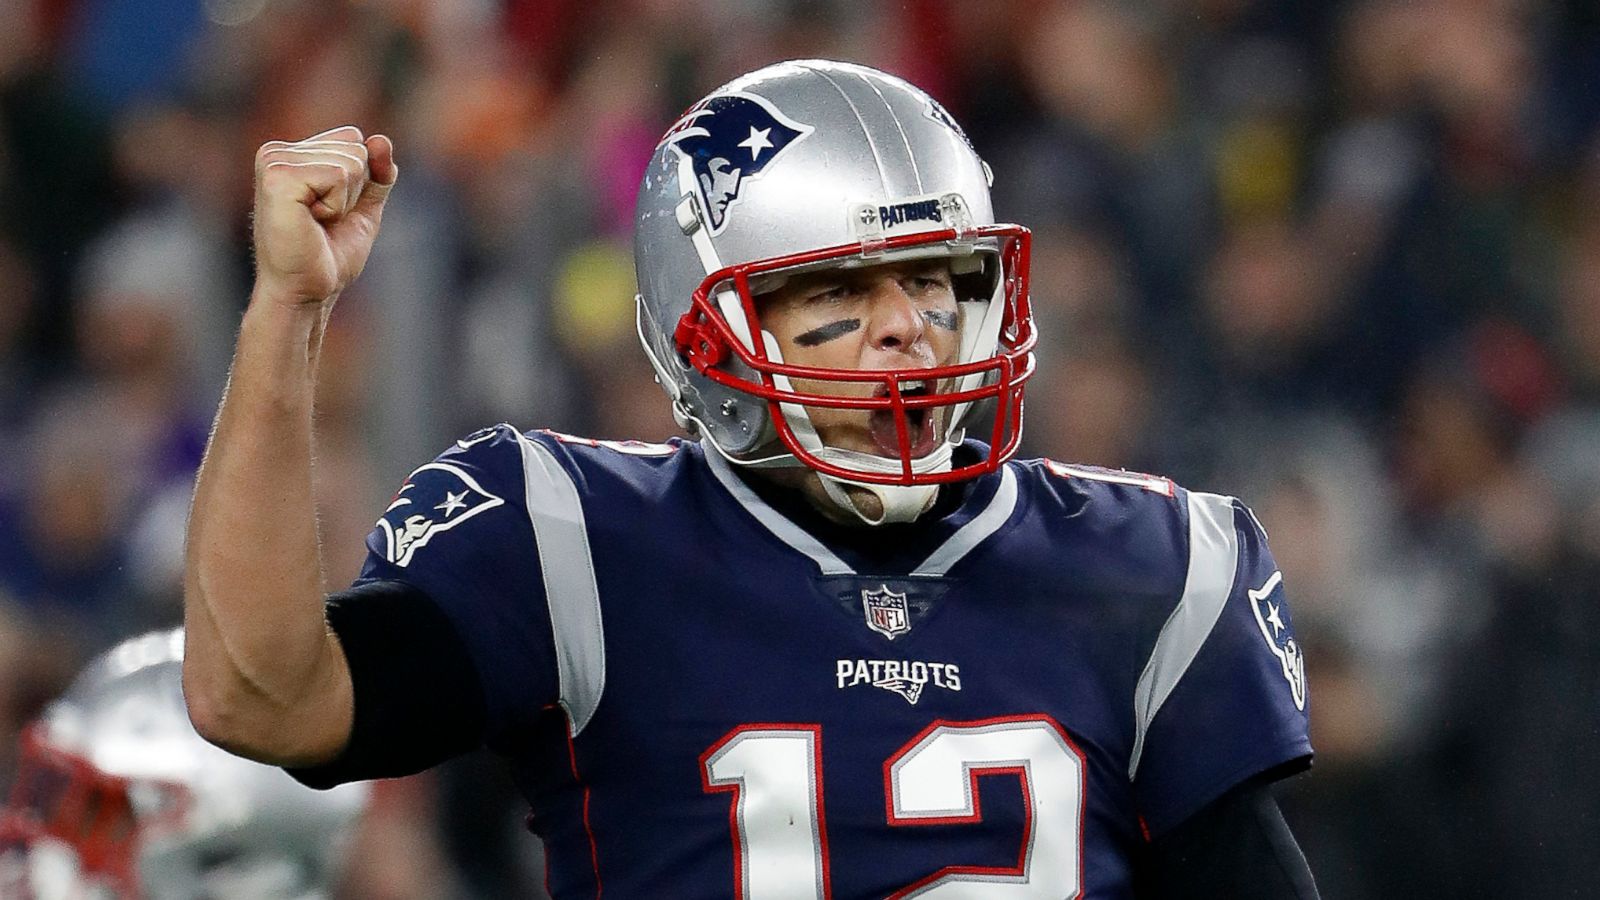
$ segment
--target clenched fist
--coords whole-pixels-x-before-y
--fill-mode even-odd
[[[260,146],[255,161],[254,244],[257,269],[255,295],[263,301],[292,304],[317,304],[334,298],[361,273],[379,230],[384,205],[398,174],[392,141],[381,135],[367,137],[355,126],[344,126],[295,142],[272,141]]]

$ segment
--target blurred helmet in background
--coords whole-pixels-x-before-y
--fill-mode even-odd
[[[878,493],[888,507],[922,510],[922,501],[897,502],[896,491],[924,497],[939,484],[991,472],[1015,451],[1021,435],[1022,385],[1033,369],[1034,332],[1028,305],[1028,230],[994,223],[989,193],[991,173],[950,115],[926,93],[900,79],[864,66],[808,59],[776,64],[729,82],[692,107],[667,131],[651,159],[639,193],[635,238],[640,337],[681,424],[732,462],[748,465],[806,465],[822,473],[825,485],[856,484]],[[800,272],[935,257],[949,259],[961,311],[960,353],[955,365],[877,372],[786,365],[775,340],[761,326],[756,298]],[[884,411],[897,419],[898,459],[826,446],[811,423],[806,407]],[[951,456],[976,401],[997,400],[989,459],[955,467]],[[795,390],[793,378],[858,396],[820,398]],[[930,423],[942,430],[930,452],[908,437]]]
[[[162,900],[307,900],[324,896],[339,862],[343,834],[365,806],[368,788],[358,783],[323,792],[302,786],[280,769],[234,756],[204,741],[189,723],[181,691],[182,629],[153,633],[129,640],[92,661],[67,692],[24,732],[17,777],[0,820],[0,897],[32,900],[104,898],[158,898]]]

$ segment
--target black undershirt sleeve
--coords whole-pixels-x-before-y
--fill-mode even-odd
[[[330,595],[326,605],[327,622],[338,637],[347,658],[353,684],[354,714],[350,742],[337,758],[320,766],[287,770],[296,780],[318,789],[351,781],[410,775],[483,745],[487,718],[485,701],[477,671],[453,624],[429,597],[413,586],[397,581],[372,581]]]
[[[1136,873],[1137,896],[1146,900],[1211,900],[1317,900],[1318,894],[1310,869],[1274,798],[1269,783],[1259,779],[1237,787],[1148,846]]]

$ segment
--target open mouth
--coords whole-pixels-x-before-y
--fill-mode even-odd
[[[938,441],[935,412],[933,407],[905,408],[907,431],[911,459],[919,458],[933,451]],[[896,412],[892,409],[878,409],[870,413],[869,426],[870,436],[881,455],[897,459],[901,457],[901,448],[896,425]],[[914,381],[901,384],[901,397],[909,398],[927,395],[932,388],[926,381]],[[889,393],[887,387],[880,387],[874,394],[878,397],[887,397]]]

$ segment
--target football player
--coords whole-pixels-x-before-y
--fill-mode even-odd
[[[337,871],[342,834],[365,807],[367,785],[347,785],[328,792],[310,791],[280,770],[229,755],[201,739],[188,720],[181,692],[182,632],[168,630],[128,640],[97,658],[24,734],[16,779],[0,817],[0,896],[12,900],[314,900],[325,895]]]
[[[468,435],[407,478],[368,538],[369,559],[355,585],[324,597],[312,503],[312,394],[323,324],[338,294],[361,270],[398,172],[390,140],[345,127],[296,143],[266,143],[256,158],[257,279],[191,518],[187,586],[189,710],[203,735],[318,786],[414,772],[484,744],[508,757],[546,847],[553,896],[807,898],[1311,897],[1316,888],[1266,784],[1309,763],[1304,671],[1281,581],[1258,522],[1238,501],[1134,473],[1015,458],[1035,338],[1028,293],[1029,232],[993,219],[989,170],[943,107],[911,84],[872,69],[820,60],[775,64],[728,83],[691,108],[658,143],[639,192],[636,229],[639,335],[680,422],[697,440],[647,445],[496,426]]]

